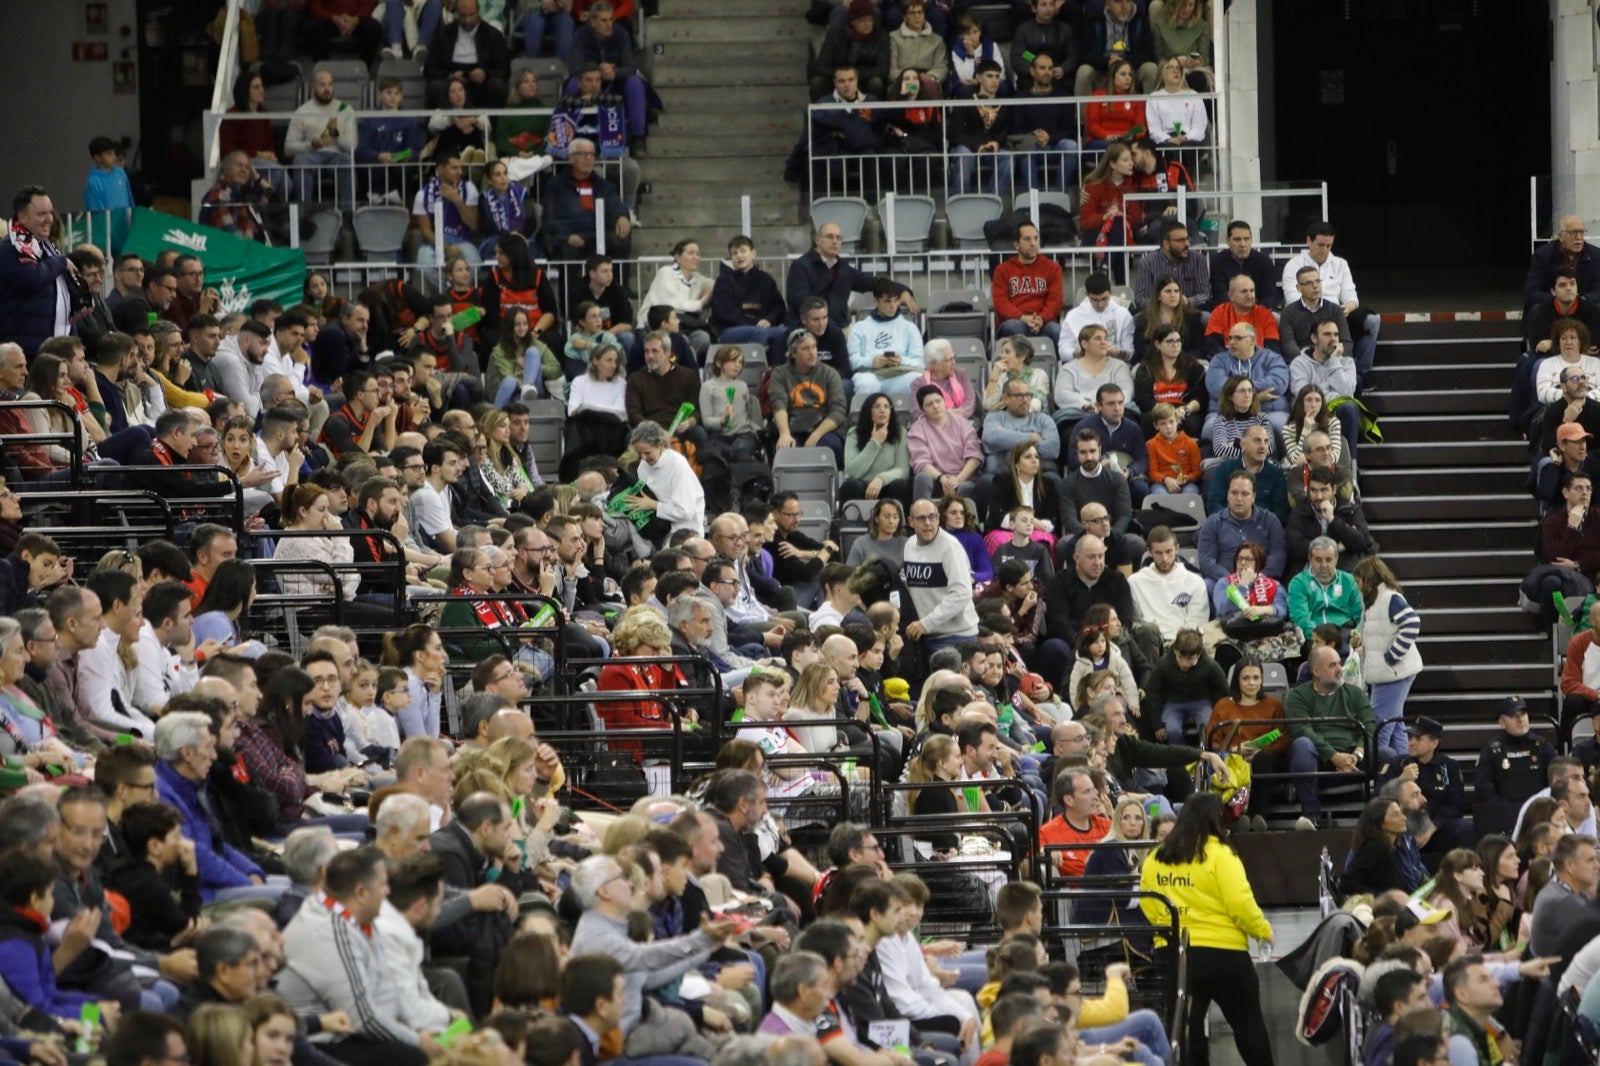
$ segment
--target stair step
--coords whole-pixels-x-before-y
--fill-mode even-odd
[[[1414,495],[1364,499],[1364,509],[1369,521],[1433,520],[1443,522],[1484,519],[1507,519],[1532,516],[1535,508],[1531,497],[1518,493],[1471,495],[1462,494],[1427,496]]]
[[[1403,582],[1433,577],[1500,577],[1519,580],[1530,566],[1530,553],[1524,550],[1480,551],[1461,553],[1430,551],[1390,551],[1387,535],[1375,534],[1383,548],[1383,559]]]
[[[1394,551],[1432,552],[1443,555],[1451,553],[1470,553],[1486,549],[1504,551],[1524,550],[1530,565],[1536,523],[1530,518],[1525,521],[1490,521],[1443,527],[1435,522],[1371,522],[1371,532],[1387,552]]]
[[[726,175],[715,175],[719,180],[707,181],[714,176],[701,166],[687,165],[676,159],[657,159],[652,156],[639,160],[641,181],[651,182],[654,196],[685,195],[686,200],[704,199],[710,194],[720,199],[732,199],[736,202],[739,196],[747,192],[759,199],[780,199],[786,202],[799,202],[795,189],[782,181],[784,161],[782,156],[756,155],[725,163]]]
[[[1415,363],[1408,362],[1383,365],[1383,356],[1393,354],[1400,358],[1408,357],[1411,349],[1405,348],[1396,353],[1384,352],[1380,341],[1379,365],[1375,366],[1369,384],[1371,388],[1387,392],[1394,391],[1425,390],[1441,392],[1459,388],[1474,389],[1499,388],[1503,395],[1508,387],[1511,375],[1511,367],[1496,365],[1462,365]]]
[[[1473,665],[1456,665],[1441,669],[1425,669],[1416,677],[1413,692],[1464,692],[1480,690],[1487,685],[1508,686],[1514,689],[1530,689],[1550,685],[1550,665],[1477,664]]]
[[[1514,366],[1521,352],[1522,343],[1520,334],[1509,334],[1483,338],[1417,339],[1393,340],[1387,336],[1390,327],[1385,326],[1379,340],[1376,364],[1394,363],[1457,366],[1497,365],[1509,369]]]
[[[1379,500],[1394,496],[1411,495],[1456,494],[1469,485],[1475,492],[1515,494],[1523,490],[1527,476],[1527,467],[1507,465],[1452,468],[1395,468],[1363,469],[1359,477],[1364,500]]]
[[[1466,417],[1456,414],[1433,415],[1410,413],[1385,416],[1381,421],[1381,427],[1386,441],[1392,440],[1413,443],[1439,443],[1476,441],[1499,442],[1514,439],[1504,414],[1505,405],[1502,398],[1497,412]]]
[[[693,233],[704,249],[725,249],[729,240],[742,232],[737,227],[737,210],[731,214],[722,207],[701,209],[673,206],[660,209],[650,208],[647,217],[649,237],[653,249],[657,243],[668,246],[684,233]],[[762,256],[795,256],[811,248],[810,226],[798,224],[763,224],[758,214],[750,236]]]
[[[1474,578],[1445,577],[1414,580],[1406,583],[1407,599],[1420,611],[1436,608],[1479,605],[1496,606],[1515,602],[1516,583],[1500,577],[1480,577]]]
[[[736,18],[722,17],[704,17],[698,13],[682,17],[661,17],[650,24],[648,38],[651,45],[662,44],[666,46],[665,57],[674,57],[684,44],[750,43],[759,44],[798,41],[809,47],[812,36],[812,26],[801,19],[770,14],[765,10],[772,6],[770,0],[765,0],[762,11]],[[741,58],[748,58],[746,53],[741,51]]]
[[[1386,388],[1365,393],[1362,398],[1383,423],[1387,437],[1389,417],[1416,414],[1462,414],[1488,417],[1503,416],[1506,409],[1507,388],[1503,384],[1485,388],[1419,389],[1412,391],[1402,391]]]
[[[779,128],[780,124],[774,122],[768,131],[706,131],[702,133],[652,132],[648,141],[649,159],[691,159],[697,161],[709,159],[747,159],[767,157],[785,158],[794,141],[795,135],[792,129]],[[696,172],[704,174],[704,168],[697,167]]]
[[[1521,321],[1457,319],[1440,322],[1386,322],[1381,326],[1380,344],[1419,341],[1454,343],[1465,339],[1504,338],[1521,339]]]
[[[1496,641],[1485,641],[1473,636],[1451,635],[1428,635],[1428,616],[1423,614],[1423,634],[1417,642],[1427,670],[1445,666],[1480,664],[1540,664],[1545,670],[1549,669],[1550,649],[1548,637],[1536,632],[1503,636]]]
[[[784,106],[755,110],[717,111],[716,130],[707,130],[703,113],[693,110],[698,105],[690,95],[679,101],[675,94],[694,94],[698,90],[684,89],[670,89],[663,93],[663,101],[667,108],[652,128],[652,147],[656,135],[679,135],[688,137],[781,134],[785,145],[782,150],[785,155],[797,139],[804,120],[804,93],[800,94]]]
[[[1386,441],[1382,444],[1363,444],[1359,450],[1359,465],[1364,472],[1375,468],[1422,467],[1450,468],[1495,464],[1507,465],[1527,464],[1528,448],[1525,442],[1512,439],[1450,440],[1417,441],[1414,437],[1403,436],[1400,429],[1390,432],[1390,422],[1396,420],[1385,420]]]
[[[804,91],[797,93],[794,86],[762,86],[741,87],[733,97],[726,89],[710,86],[670,87],[659,93],[669,115],[675,109],[683,109],[704,124],[704,116],[715,115],[719,123],[724,115],[750,112],[763,116],[792,116],[792,127],[798,135],[806,104]]]
[[[710,87],[723,93],[723,107],[738,106],[745,89],[779,87],[792,99],[805,101],[804,67],[805,55],[804,46],[790,41],[789,47],[768,46],[752,57],[753,65],[730,70],[726,56],[702,55],[692,57],[685,55],[670,59],[664,55],[659,57],[650,83],[657,89]],[[739,43],[721,46],[727,48],[744,48]]]
[[[1537,619],[1514,606],[1515,586],[1508,586],[1505,600],[1506,606],[1494,607],[1452,607],[1427,609],[1425,616],[1428,630],[1441,635],[1455,633],[1478,633],[1501,634],[1509,632],[1525,632],[1537,626]]]

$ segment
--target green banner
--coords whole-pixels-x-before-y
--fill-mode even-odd
[[[222,313],[247,312],[252,301],[269,297],[287,306],[301,301],[306,268],[304,253],[297,249],[274,248],[170,215],[138,207],[135,212],[120,251],[137,254],[150,261],[167,248],[198,255],[205,267],[206,285],[219,291]]]

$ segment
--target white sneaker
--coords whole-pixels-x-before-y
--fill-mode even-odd
[[[1308,817],[1303,815],[1296,819],[1294,827],[1296,831],[1314,831],[1316,827],[1315,823]]]
[[[404,207],[404,200],[401,192],[397,190],[390,190],[384,196],[382,202],[389,205],[400,206]]]
[[[376,191],[369,191],[367,198],[369,206],[381,206],[385,201],[384,195]]]
[[[383,48],[381,54],[383,58],[389,59],[400,60],[404,58],[404,53],[403,46],[396,44],[390,44]]]

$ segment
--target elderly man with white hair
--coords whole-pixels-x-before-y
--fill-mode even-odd
[[[219,839],[223,831],[212,812],[216,809],[208,793],[208,775],[217,757],[217,742],[207,715],[197,712],[176,712],[165,715],[155,724],[154,741],[157,758],[157,791],[160,800],[176,808],[183,819],[182,834],[194,844],[199,871],[202,899],[207,903],[246,899],[275,899],[289,887],[285,877],[268,878],[254,861]]]
[[[668,985],[705,962],[713,949],[725,944],[739,925],[733,918],[717,921],[703,920],[700,928],[681,936],[640,943],[629,937],[629,917],[634,908],[634,883],[616,860],[608,856],[595,856],[580,862],[572,876],[572,890],[584,910],[571,937],[572,955],[600,953],[615,959],[623,965],[626,999],[620,1024],[625,1037],[642,1021],[644,991]],[[706,1014],[711,1015],[715,1009],[706,1007]]]
[[[923,349],[924,373],[913,379],[909,390],[914,396],[925,384],[938,387],[945,396],[947,411],[971,419],[981,397],[966,372],[957,365],[953,347],[947,339],[936,338],[926,342]]]
[[[291,885],[279,899],[272,913],[275,921],[281,929],[292,919],[306,899],[321,888],[327,864],[340,849],[338,842],[330,829],[325,826],[308,826],[293,830],[285,840],[282,858]]]

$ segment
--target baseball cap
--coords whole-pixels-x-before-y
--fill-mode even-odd
[[[1437,739],[1442,738],[1442,725],[1437,720],[1430,717],[1422,716],[1411,721],[1407,727],[1408,734],[1412,736],[1425,736]]]
[[[1428,926],[1437,925],[1452,916],[1452,910],[1447,906],[1435,908],[1420,900],[1412,900],[1396,915],[1394,928],[1397,938],[1419,926]]]
[[[1593,435],[1589,433],[1578,423],[1566,423],[1557,428],[1556,435],[1557,442],[1565,442],[1586,439],[1592,439]]]
[[[1520,696],[1513,696],[1501,700],[1497,706],[1497,717],[1511,717],[1527,712],[1527,704]]]

